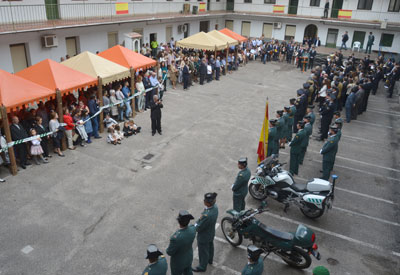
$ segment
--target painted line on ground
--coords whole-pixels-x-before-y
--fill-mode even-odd
[[[393,111],[381,109],[373,108],[368,108],[368,110],[371,110],[384,112],[396,114],[400,114],[400,112],[398,111]]]
[[[223,274],[228,274],[241,275],[241,272],[235,270],[223,265],[219,263],[214,262],[211,266],[215,268],[223,270],[225,272],[229,272]],[[194,252],[193,258],[199,260],[198,251],[198,249],[197,248]]]
[[[368,109],[368,112],[378,113],[381,114],[393,116],[397,116],[400,117],[400,114],[395,114],[388,112],[377,111],[370,109]]]
[[[338,190],[340,191],[349,193],[360,196],[375,200],[383,202],[394,205],[397,205],[397,203],[393,202],[393,201],[377,197],[363,193],[358,192],[335,186],[335,191]],[[294,177],[305,182],[311,181],[297,176]]]
[[[341,208],[333,206],[332,208],[336,210],[348,213],[352,215],[364,217],[369,219],[384,223],[396,226],[400,226],[400,224],[395,222],[390,221],[378,218],[364,214],[357,212]]]
[[[358,120],[352,120],[353,123],[353,121],[355,122],[363,124],[370,125],[376,127],[381,127],[391,129],[393,129],[393,127],[379,124],[367,122]]]
[[[264,212],[261,214],[277,218],[278,219],[288,222],[296,224],[302,224],[311,229],[317,231],[321,232],[325,234],[333,236],[337,238],[345,240],[359,245],[374,249],[385,253],[389,253],[394,256],[400,257],[400,252],[392,251],[376,245],[361,241],[347,236],[330,231],[314,226],[301,222],[288,218],[284,217],[268,212]]]
[[[361,141],[370,142],[375,144],[379,142],[370,139],[366,139],[352,136],[344,135],[342,133],[342,137],[350,139],[353,139]]]

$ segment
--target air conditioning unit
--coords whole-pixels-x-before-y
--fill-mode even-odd
[[[58,41],[56,35],[47,35],[42,37],[42,46],[46,48],[55,47],[59,46],[58,45]]]
[[[273,24],[275,29],[281,29],[282,27],[282,23],[280,22],[274,22]]]

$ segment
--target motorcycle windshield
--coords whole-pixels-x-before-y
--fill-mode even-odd
[[[300,224],[297,228],[294,241],[295,245],[305,248],[309,248],[312,247],[313,244],[312,239],[313,231],[305,226]]]

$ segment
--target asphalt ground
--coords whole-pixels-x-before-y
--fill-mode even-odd
[[[66,152],[66,158],[53,157],[47,165],[32,165],[14,177],[6,176],[7,182],[0,185],[0,274],[36,274],[40,275],[93,274],[141,274],[147,263],[144,257],[147,245],[154,242],[164,253],[171,236],[177,228],[176,216],[180,209],[188,209],[197,219],[203,208],[203,195],[207,192],[218,192],[219,224],[226,210],[232,208],[232,193],[230,188],[237,174],[237,160],[243,156],[248,156],[250,169],[254,172],[257,158],[256,152],[263,118],[266,97],[269,98],[270,117],[274,116],[276,110],[283,108],[308,76],[289,65],[276,63],[264,65],[258,62],[253,62],[234,73],[204,86],[196,85],[186,91],[169,89],[165,96],[162,122],[163,135],[151,136],[149,111],[138,115],[135,120],[143,129],[141,134],[126,139],[118,146],[106,144],[105,137],[84,148]],[[277,257],[272,255],[265,259],[265,274],[310,274],[313,266],[324,265],[334,274],[398,274],[400,254],[399,186],[400,182],[399,147],[399,132],[400,108],[397,100],[387,100],[382,86],[377,95],[370,97],[368,111],[360,116],[358,120],[344,126],[333,173],[339,176],[333,208],[316,221],[307,219],[294,205],[284,214],[282,204],[269,200],[269,210],[257,217],[265,224],[279,230],[294,232],[299,222],[309,226],[315,233],[322,259],[318,261],[313,258],[312,268],[302,271],[293,270]],[[204,274],[239,274],[247,261],[245,249],[249,242],[245,240],[242,247],[233,248],[225,240],[219,226],[215,242],[215,262]],[[302,182],[320,175],[322,157],[319,153],[322,143],[312,139],[297,181]],[[281,162],[289,162],[289,152],[288,147],[280,153]],[[246,201],[248,207],[258,207],[259,203],[249,196]],[[313,134],[317,134],[318,120],[314,125]],[[196,249],[193,267],[198,264]],[[8,173],[2,167],[0,177]]]

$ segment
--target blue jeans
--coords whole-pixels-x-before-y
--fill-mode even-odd
[[[340,50],[344,48],[346,51],[347,49],[346,42],[342,42],[342,44],[340,48]]]
[[[131,104],[130,106],[130,101],[127,101],[124,103],[126,107],[125,114],[128,119],[129,117],[132,113]]]
[[[95,137],[99,137],[98,131],[99,127],[99,125],[98,116],[95,117],[91,119],[92,123],[93,131],[93,136]]]
[[[351,120],[351,114],[352,108],[351,106],[347,106],[345,107],[346,113],[346,121],[348,124]]]
[[[123,121],[124,119],[124,113],[123,104],[125,103],[121,103],[118,108],[118,117],[120,121]]]

